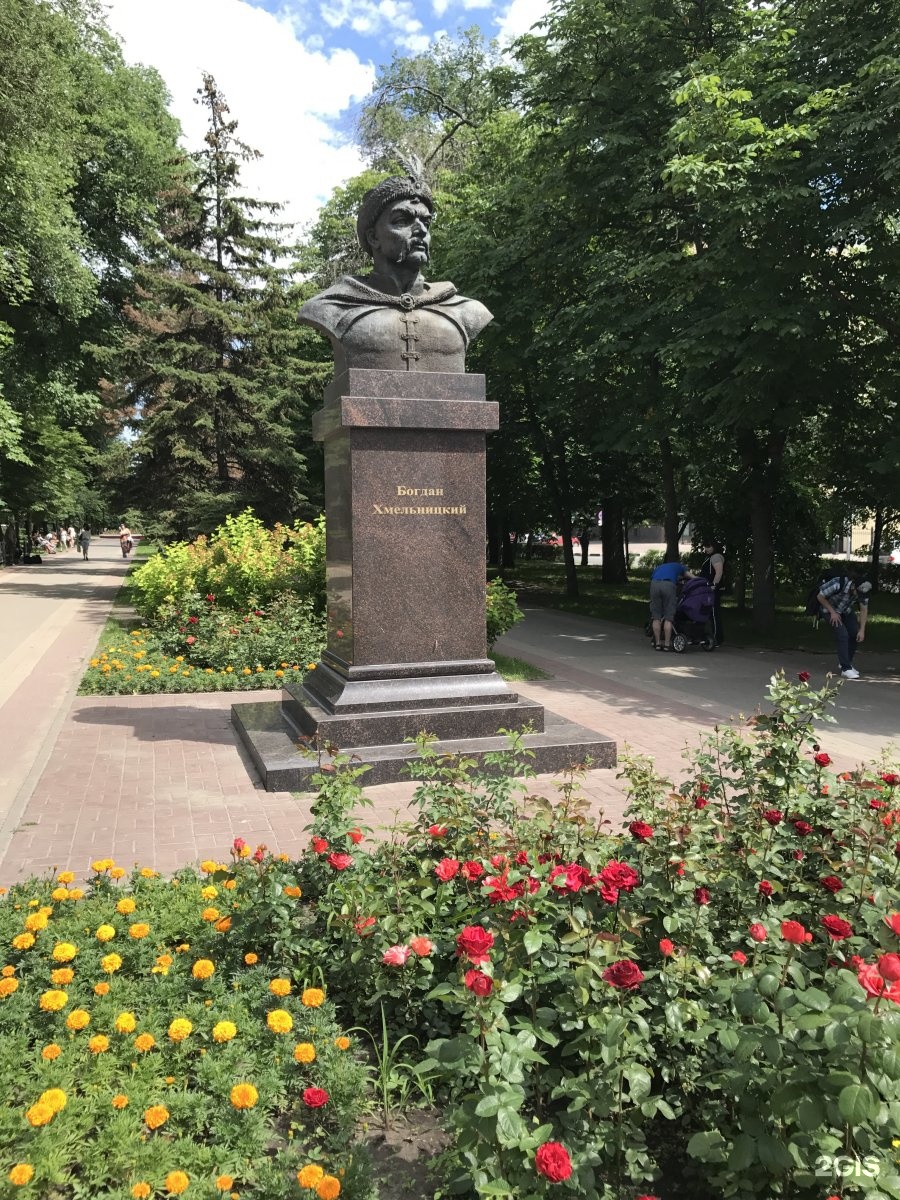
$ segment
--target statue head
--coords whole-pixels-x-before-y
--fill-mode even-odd
[[[362,249],[377,261],[382,256],[390,262],[397,263],[409,260],[421,267],[429,260],[430,226],[434,213],[432,192],[425,181],[411,174],[405,177],[390,177],[366,192],[357,219],[357,236]]]

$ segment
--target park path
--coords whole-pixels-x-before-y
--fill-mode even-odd
[[[135,861],[167,872],[204,857],[225,855],[234,836],[294,855],[306,844],[310,798],[263,791],[230,726],[230,704],[245,693],[140,697],[77,697],[74,692],[127,568],[113,539],[94,541],[91,563],[83,564],[71,553],[36,567],[0,571],[0,824],[0,884],[55,868],[85,873],[92,858],[110,856],[129,868]],[[497,647],[552,671],[553,680],[517,685],[520,692],[562,715],[611,736],[634,751],[653,755],[664,774],[679,777],[684,749],[720,721],[754,710],[774,669],[810,669],[818,680],[831,665],[830,653],[815,658],[725,648],[709,656],[698,650],[683,656],[653,654],[639,630],[535,608]],[[844,689],[837,709],[838,725],[823,734],[823,742],[841,767],[872,757],[883,742],[900,734],[900,662],[861,659],[865,680]],[[408,816],[413,783],[394,783],[367,789],[373,807],[360,810],[359,819],[379,831]],[[619,824],[625,805],[624,789],[614,770],[587,772],[583,789],[594,811]],[[539,776],[530,791],[554,796],[554,780]]]

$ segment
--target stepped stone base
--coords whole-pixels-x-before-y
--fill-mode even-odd
[[[370,767],[362,780],[367,786],[417,777],[415,747],[397,740],[397,735],[413,736],[421,730],[439,732],[440,740],[433,745],[436,751],[471,757],[482,763],[485,755],[508,748],[508,740],[498,729],[539,728],[542,720],[542,731],[524,734],[524,746],[535,754],[531,764],[537,773],[553,773],[589,761],[591,768],[608,768],[617,765],[616,741],[562,718],[525,699],[498,708],[487,726],[485,708],[480,706],[360,715],[351,726],[346,717],[337,718],[345,739],[338,741],[331,726],[336,719],[307,700],[302,706],[286,692],[284,702],[251,702],[232,705],[232,722],[257,767],[267,791],[302,791],[308,789],[310,777],[333,758],[324,748],[326,741],[339,744],[341,752]],[[345,737],[353,735],[371,743],[350,745]],[[373,737],[385,738],[383,744],[371,744]]]

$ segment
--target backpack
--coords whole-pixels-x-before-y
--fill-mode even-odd
[[[818,595],[823,584],[834,578],[839,578],[842,590],[847,581],[847,576],[843,575],[837,576],[833,574],[825,573],[821,575],[816,583],[808,593],[804,609],[804,615],[810,616],[818,620],[821,615],[821,605],[818,599]]]

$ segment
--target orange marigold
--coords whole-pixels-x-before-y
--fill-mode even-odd
[[[151,1185],[145,1181],[141,1181],[134,1184],[131,1190],[131,1194],[134,1200],[144,1200],[151,1195]]]
[[[212,977],[215,971],[214,963],[208,959],[200,959],[193,964],[192,971],[193,978],[199,980],[206,980]]]
[[[112,1106],[118,1110],[121,1110],[128,1106],[129,1102],[129,1098],[126,1094],[119,1093],[114,1096],[111,1102]]]
[[[109,873],[111,879],[118,880],[124,877],[126,873],[125,869],[120,867],[113,867]]]
[[[232,923],[232,918],[229,916],[225,916],[216,922],[214,927],[218,932],[223,933],[227,932],[230,930]]]
[[[159,873],[154,869],[147,867],[141,868],[139,873],[142,878],[150,879],[157,877]]]
[[[110,984],[104,981],[100,981],[94,985],[93,991],[96,995],[101,996],[107,995],[110,990]]]
[[[135,940],[141,940],[149,934],[150,930],[149,924],[143,923],[134,923],[129,928],[129,936]]]
[[[224,882],[223,886],[228,890],[234,890],[237,885],[237,881],[233,878],[229,878]]]
[[[300,898],[302,895],[302,891],[300,887],[296,885],[286,885],[283,890],[285,895],[291,898]]]
[[[68,898],[73,901],[78,901],[84,898],[84,890],[79,888],[69,889]]]
[[[274,995],[278,997],[283,997],[288,995],[292,989],[292,985],[288,979],[280,978],[275,978],[269,984],[269,991]]]
[[[19,988],[19,981],[14,978],[2,978],[0,981],[0,998],[4,998],[13,994]]]
[[[0,976],[6,978],[15,975],[16,967],[12,965],[5,965],[0,971]]]
[[[56,968],[51,973],[51,981],[55,986],[66,985],[72,983],[74,979],[74,971],[70,968]]]
[[[50,1043],[43,1047],[41,1054],[42,1058],[48,1061],[53,1061],[59,1057],[62,1052],[61,1047],[55,1043]]]
[[[202,910],[201,916],[204,921],[211,922],[217,921],[220,917],[220,912],[217,908],[211,907],[207,907]]]
[[[176,1170],[168,1173],[165,1179],[165,1186],[169,1195],[179,1195],[186,1191],[189,1185],[189,1176],[183,1171]]]
[[[350,1048],[351,1042],[351,1038],[341,1035],[333,1041],[336,1048],[342,1051],[346,1051]]]
[[[66,1020],[66,1024],[68,1028],[74,1031],[79,1031],[85,1029],[90,1022],[90,1015],[86,1010],[76,1008],[71,1011]]]
[[[258,1092],[255,1086],[249,1083],[243,1082],[233,1086],[230,1093],[230,1099],[233,1107],[240,1110],[252,1108],[258,1103]]]
[[[307,1042],[296,1044],[293,1054],[295,1061],[299,1063],[306,1064],[313,1062],[316,1057],[316,1053],[314,1045]]]
[[[68,889],[61,886],[60,887],[54,888],[51,893],[51,899],[58,902],[62,902],[69,898]]]
[[[297,1174],[297,1180],[300,1186],[304,1188],[313,1189],[324,1177],[325,1173],[322,1167],[317,1164],[306,1164]]]
[[[30,1164],[20,1163],[13,1166],[9,1172],[8,1177],[10,1182],[15,1186],[24,1186],[30,1181],[34,1174],[34,1167]]]
[[[74,873],[70,871],[62,871],[57,876],[57,881],[62,884],[71,884],[75,879]]]
[[[324,1002],[325,998],[325,994],[323,990],[318,988],[306,988],[301,996],[301,1003],[307,1007],[320,1007]]]
[[[153,1105],[144,1111],[144,1120],[147,1126],[151,1130],[155,1130],[159,1128],[169,1119],[170,1113],[163,1105]]]
[[[230,1191],[234,1183],[234,1176],[224,1174],[217,1177],[215,1184],[217,1189],[223,1191]]]
[[[29,1107],[25,1114],[26,1120],[34,1127],[39,1127],[49,1123],[55,1114],[53,1109],[47,1104],[40,1101]]]
[[[25,932],[17,935],[12,938],[11,944],[14,949],[19,950],[27,950],[34,946],[35,942],[35,938],[33,934],[29,932]]]
[[[88,1042],[88,1048],[91,1053],[98,1054],[108,1051],[110,1043],[108,1037],[102,1034],[98,1034],[91,1037]]]
[[[250,965],[255,965],[258,961],[258,955],[252,952],[248,952],[248,953],[244,955],[244,960],[245,964]]]
[[[336,1200],[341,1191],[340,1181],[334,1176],[325,1174],[316,1187],[316,1194],[319,1200]]]
[[[148,1052],[154,1048],[156,1044],[154,1036],[148,1033],[142,1033],[135,1038],[134,1045],[138,1051],[144,1053]]]

